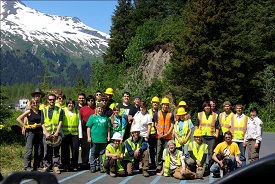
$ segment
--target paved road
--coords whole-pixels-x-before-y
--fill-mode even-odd
[[[98,172],[96,173],[90,173],[88,169],[84,171],[74,172],[64,172],[57,176],[58,182],[66,184],[88,184],[97,183],[120,184],[135,184],[139,183],[154,184],[158,183],[159,184],[170,184],[174,183],[187,184],[193,184],[212,183],[220,178],[214,178],[211,176],[207,176],[202,179],[188,180],[177,180],[171,177],[166,177],[156,176],[152,170],[150,173],[151,176],[147,178],[143,177],[142,174],[135,173],[135,175],[126,177],[121,177],[113,178],[106,174],[102,174]],[[263,137],[262,146],[260,152],[260,158],[275,153],[275,133],[263,133]],[[37,182],[26,180],[20,183],[37,183]]]

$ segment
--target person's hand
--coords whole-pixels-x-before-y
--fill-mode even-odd
[[[243,144],[244,147],[246,147],[248,142],[246,141],[244,141]]]
[[[91,138],[89,138],[88,137],[87,142],[91,142]]]
[[[257,143],[255,143],[254,148],[257,149],[259,148],[259,144]]]
[[[202,167],[201,162],[198,160],[196,160],[196,163],[198,167]]]
[[[148,142],[148,138],[146,137],[144,138],[146,142]]]
[[[218,163],[220,166],[221,167],[223,167],[223,163],[221,159]]]
[[[180,172],[182,176],[183,175],[185,174],[185,169],[183,167]]]
[[[204,168],[200,166],[198,167],[197,168],[198,171],[202,171],[203,169]]]
[[[139,148],[134,152],[134,156],[137,157],[138,157],[139,153]]]
[[[118,155],[114,155],[113,154],[112,159],[118,159]]]
[[[48,132],[44,135],[46,135],[46,139],[49,139],[51,136]]]

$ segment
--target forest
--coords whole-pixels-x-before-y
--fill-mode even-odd
[[[199,111],[203,102],[213,98],[221,105],[225,100],[229,100],[234,104],[241,101],[248,108],[252,106],[258,106],[262,111],[262,118],[269,123],[274,122],[275,118],[274,112],[275,98],[275,65],[275,49],[274,45],[275,35],[275,8],[273,0],[249,0],[245,1],[237,0],[226,0],[222,1],[212,0],[177,0],[173,1],[153,0],[118,0],[118,4],[112,17],[112,25],[110,31],[111,37],[107,51],[103,56],[103,62],[97,61],[92,64],[88,63],[80,67],[76,65],[66,66],[65,75],[57,75],[63,71],[62,66],[66,64],[66,58],[61,57],[62,65],[56,68],[56,63],[50,62],[44,65],[29,53],[14,56],[14,52],[1,53],[1,71],[10,65],[10,68],[20,67],[20,73],[10,71],[1,76],[2,89],[8,94],[17,94],[11,98],[29,95],[36,85],[43,89],[50,88],[57,88],[68,89],[74,95],[80,90],[92,95],[97,89],[102,91],[111,86],[116,93],[115,99],[120,100],[121,94],[125,91],[141,95],[143,99],[149,101],[154,96],[164,97],[169,94],[176,105],[181,100],[187,101],[191,115]],[[172,52],[170,62],[163,74],[162,80],[153,79],[151,84],[145,83],[140,72],[135,72],[145,61],[143,56],[158,47],[170,44]],[[12,91],[23,84],[27,86],[34,85],[30,88],[22,89],[20,93]]]

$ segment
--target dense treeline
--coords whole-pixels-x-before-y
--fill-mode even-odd
[[[111,37],[107,51],[103,56],[104,62],[95,62],[91,65],[86,64],[79,71],[74,64],[62,68],[67,58],[60,58],[60,68],[49,62],[48,67],[55,75],[51,79],[56,86],[64,86],[67,80],[66,86],[74,86],[74,91],[81,90],[89,93],[98,89],[103,91],[109,87],[115,88],[116,98],[120,101],[120,95],[125,91],[130,91],[133,95],[138,94],[148,101],[155,95],[162,97],[168,94],[176,104],[181,100],[185,100],[189,106],[188,110],[193,115],[200,110],[202,102],[213,98],[220,104],[229,99],[234,105],[237,101],[243,102],[247,108],[253,105],[259,106],[266,121],[274,123],[275,87],[275,68],[274,64],[275,58],[275,49],[274,45],[275,33],[274,27],[275,19],[275,7],[272,0],[249,0],[245,1],[237,0],[227,0],[223,1],[211,0],[197,0],[187,1],[177,0],[173,1],[153,0],[118,0],[118,5],[112,17],[112,24],[110,32]],[[162,80],[152,79],[152,84],[146,83],[138,69],[144,62],[144,54],[162,46],[169,45],[172,52],[172,58],[163,75]],[[66,75],[57,75],[65,70]],[[44,81],[40,78],[35,80]],[[33,70],[38,70],[34,66]],[[7,71],[4,75],[9,75]]]

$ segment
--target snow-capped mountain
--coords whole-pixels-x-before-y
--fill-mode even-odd
[[[74,17],[51,15],[40,12],[27,6],[19,0],[9,1],[11,0],[1,0],[1,14],[0,18],[1,24],[1,49],[14,49],[19,46],[18,39],[22,39],[23,42],[28,42],[31,47],[31,51],[34,55],[41,46],[53,54],[65,52],[76,57],[83,57],[83,55],[89,55],[95,58],[102,56],[108,46],[108,42],[111,37],[107,34],[89,27],[82,23],[78,18]]]

